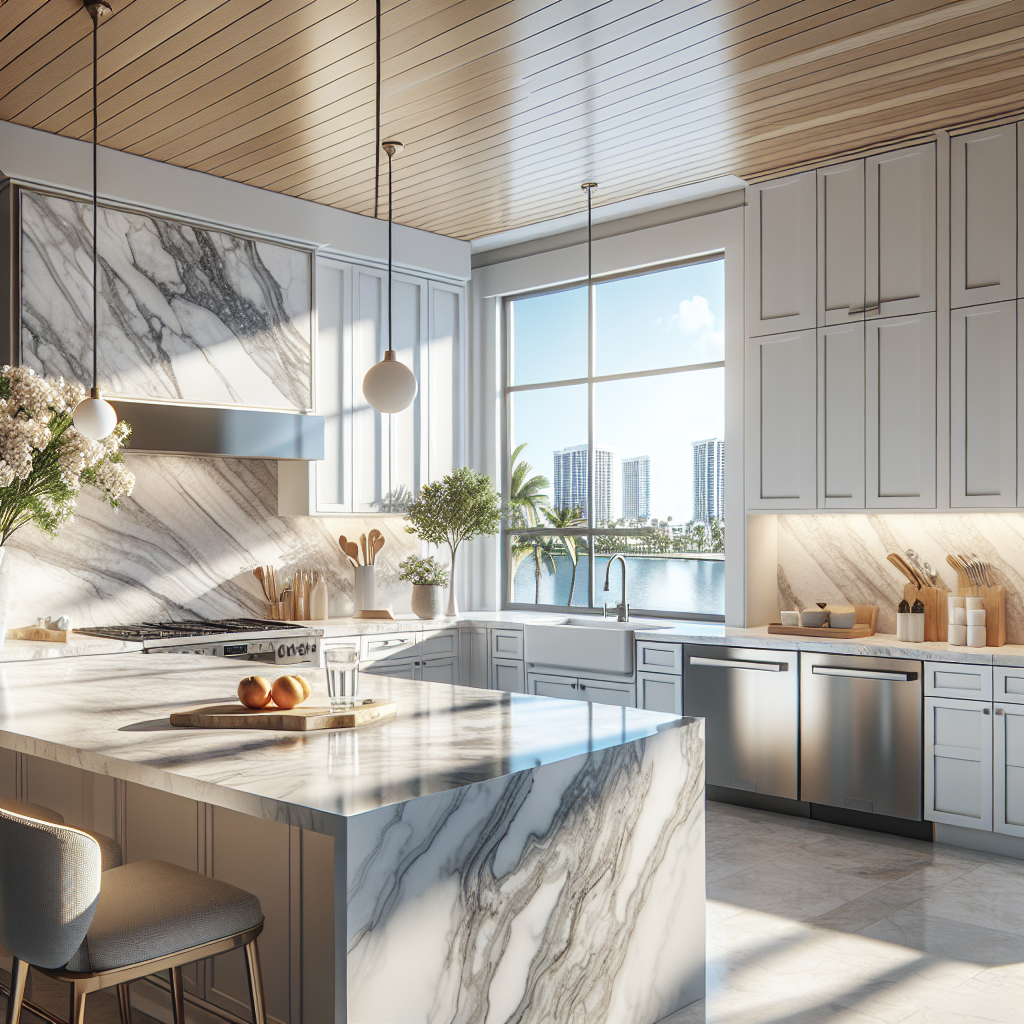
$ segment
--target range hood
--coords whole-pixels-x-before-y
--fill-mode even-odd
[[[152,403],[117,399],[107,395],[107,399],[114,407],[120,420],[128,422],[133,429],[128,453],[186,455],[283,460],[317,461],[325,457],[325,417],[315,415],[237,408]]]

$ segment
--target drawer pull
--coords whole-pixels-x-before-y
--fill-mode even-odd
[[[690,665],[713,667],[733,668],[769,672],[782,672],[786,666],[780,663],[722,659],[691,656],[689,661]]]
[[[983,714],[985,715],[989,715],[991,710],[987,707],[983,709]]]
[[[997,714],[995,715],[1004,715],[1004,709],[1000,708],[997,708],[995,713]]]

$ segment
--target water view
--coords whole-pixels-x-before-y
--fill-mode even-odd
[[[724,614],[724,558],[665,556],[626,556],[629,603],[631,608],[709,614]],[[567,555],[553,553],[550,560],[543,558],[538,594],[535,562],[531,554],[520,564],[514,579],[513,600],[516,604],[568,605],[573,566]],[[603,586],[608,556],[599,555],[595,558],[597,575],[595,603],[599,608],[603,600],[613,607],[621,598],[621,567],[612,567],[609,593],[604,595]],[[586,607],[588,602],[589,568],[587,557],[580,557],[571,606]]]

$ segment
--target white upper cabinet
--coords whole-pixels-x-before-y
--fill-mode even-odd
[[[820,328],[817,333],[818,406],[818,508],[863,508],[865,503],[865,344],[864,323],[860,322]]]
[[[1012,124],[951,139],[950,198],[950,297],[953,308],[1013,299],[1017,293],[1017,126]]]
[[[1018,277],[1017,294],[1018,298],[1024,298],[1024,122],[1017,122],[1017,164],[1018,172],[1017,189],[1017,271]]]
[[[933,143],[866,158],[865,162],[866,248],[866,272],[865,303],[869,314],[886,317],[935,311],[936,305],[936,151]]]
[[[749,339],[746,351],[749,437],[748,446],[748,504],[753,509],[795,509],[816,507],[816,430],[816,332],[812,330]]]
[[[803,173],[753,186],[748,189],[747,228],[747,282],[746,331],[749,336],[782,333],[816,326],[815,251],[816,230],[815,195],[815,171]]]
[[[1017,457],[1017,350],[1015,301],[954,310],[951,317],[950,362],[951,502],[952,507],[1013,507],[1016,503]]]
[[[865,274],[865,166],[863,159],[817,170],[817,324],[823,326],[864,319]]]
[[[868,508],[934,508],[936,504],[936,317],[934,313],[867,321],[865,338],[867,391],[866,404],[866,503]]]
[[[438,479],[462,463],[461,396],[464,359],[465,288],[459,285],[433,281],[402,273],[393,274],[393,345],[398,359],[413,369],[420,387],[410,408],[388,417],[369,406],[362,393],[362,378],[387,350],[387,272],[322,255],[317,262],[317,333],[314,368],[316,412],[326,417],[325,459],[321,462],[278,462],[279,515],[369,514],[388,506],[388,496],[415,496],[424,483]]]

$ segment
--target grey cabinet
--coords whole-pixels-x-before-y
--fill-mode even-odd
[[[924,667],[924,696],[930,696],[988,701],[993,698],[993,666],[956,663],[925,662]]]
[[[459,629],[459,645],[460,679],[461,685],[486,688],[490,685],[490,668],[489,629],[484,626],[464,626]]]
[[[817,420],[818,432],[817,503],[819,508],[864,508],[865,501],[865,328],[863,321],[819,328],[817,334],[818,405]]]
[[[637,706],[647,710],[679,715],[682,715],[682,676],[662,675],[640,670],[637,674]]]
[[[934,508],[936,504],[936,329],[934,312],[868,321],[865,326],[866,424],[865,436],[866,504],[869,508]]]
[[[817,367],[815,330],[795,333],[752,338],[747,341],[747,384],[748,406],[747,491],[749,507],[757,510],[816,508],[817,417]]]
[[[496,628],[492,627],[490,631],[491,635],[491,652],[494,657],[498,658],[522,660],[524,655],[524,633],[522,629]]]
[[[585,699],[579,690],[577,680],[572,677],[566,677],[544,673],[528,672],[527,677],[528,690],[530,694],[552,697],[581,700]]]
[[[951,506],[956,507],[1012,507],[1016,505],[1016,489],[1018,452],[1016,303],[1006,302],[955,310],[951,314],[950,362]]]
[[[632,682],[625,683],[587,678],[579,678],[578,683],[579,694],[583,699],[596,703],[627,707],[636,707],[636,688]]]
[[[925,820],[989,831],[993,825],[993,748],[992,705],[984,701],[939,697],[926,697],[924,740],[925,764]]]
[[[1017,125],[1011,124],[953,137],[951,142],[950,195],[950,298],[953,308],[1017,298]]]
[[[527,692],[525,666],[521,660],[493,658],[491,663],[492,671],[491,684],[493,688],[508,692],[523,693]]]
[[[993,669],[993,696],[996,701],[1020,704],[1024,704],[1024,667],[1008,667],[998,666]]]
[[[459,656],[453,656],[428,658],[417,661],[418,671],[415,678],[425,681],[459,684]]]
[[[637,662],[638,670],[651,672],[663,675],[676,675],[682,678],[682,667],[683,647],[681,643],[672,643],[642,640],[637,642]]]
[[[746,212],[746,258],[747,272],[746,331],[751,336],[788,332],[814,327],[816,302],[815,275],[815,208],[816,176],[814,170],[753,186],[748,189],[748,206]]]
[[[839,325],[865,319],[865,166],[863,158],[820,169],[817,175],[817,326]]]
[[[865,244],[865,304],[869,311],[885,317],[936,311],[936,146],[930,143],[867,158],[865,164],[866,239]]]
[[[993,710],[993,827],[996,832],[1024,838],[1024,707],[1019,704],[995,703]]]

